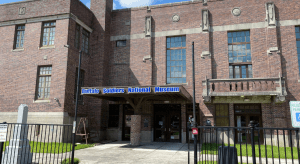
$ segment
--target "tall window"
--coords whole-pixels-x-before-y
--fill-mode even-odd
[[[25,25],[20,25],[16,27],[16,34],[15,43],[15,47],[13,47],[17,49],[19,48],[23,48],[24,41]]]
[[[83,28],[82,35],[82,50],[83,52],[88,53],[89,51],[89,32],[84,29]]]
[[[55,34],[55,30],[56,22],[46,22],[44,23],[43,24],[43,35],[42,46],[49,46],[54,45]]]
[[[109,114],[108,127],[118,127],[119,123],[119,104],[110,104],[109,107]]]
[[[186,36],[181,36],[177,37],[168,37],[167,40],[167,82],[168,84],[175,83],[186,83]]]
[[[78,101],[83,101],[83,95],[80,95],[81,87],[85,86],[84,85],[84,70],[81,69],[80,72],[79,87],[78,97]],[[76,68],[75,83],[74,96],[74,100],[76,100],[77,85],[78,73],[78,68]]]
[[[215,121],[216,126],[229,126],[229,113],[228,104],[218,104],[216,105],[215,106],[215,113],[216,111],[215,115],[216,123]]]
[[[230,78],[252,78],[252,67],[250,39],[250,31],[241,31],[237,32],[228,32],[228,45],[229,65],[229,69],[230,75],[229,73]]]
[[[50,91],[51,78],[52,68],[51,66],[40,66],[38,70],[38,77],[37,96],[36,94],[37,99],[49,99]]]
[[[297,51],[298,60],[299,76],[300,74],[300,27],[296,27],[295,32],[296,30],[296,37]]]
[[[77,23],[76,25],[75,39],[75,46],[78,50],[79,49],[80,41],[80,27]]]

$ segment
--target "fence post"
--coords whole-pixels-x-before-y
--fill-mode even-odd
[[[252,120],[251,122],[250,120],[249,126],[251,130],[251,140],[252,152],[252,156],[253,164],[256,164],[255,148],[254,135],[254,129],[256,126],[256,122]]]
[[[2,164],[2,158],[3,150],[4,142],[0,142],[0,164]],[[6,122],[3,122],[3,124],[6,124]]]

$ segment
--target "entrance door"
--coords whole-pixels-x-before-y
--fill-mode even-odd
[[[154,139],[155,141],[168,142],[180,142],[181,140],[181,115],[180,111],[181,109],[180,105],[166,104],[162,104],[160,105],[154,105],[154,112],[155,110],[154,119]]]
[[[134,111],[130,104],[124,104],[123,109],[123,122],[122,139],[124,141],[129,141],[130,139],[131,123],[131,115],[135,114],[134,113]]]
[[[257,121],[255,122],[259,123],[259,127],[262,127],[262,118],[260,112],[260,104],[258,105],[239,105],[235,106],[235,123],[237,127],[249,127],[250,120],[251,121]],[[250,130],[242,129],[237,129],[236,132],[236,136],[237,142],[246,143],[251,143],[251,134]],[[259,141],[258,138],[260,135],[260,140],[262,144],[263,142],[263,133],[261,130],[260,132],[256,131],[254,133],[254,141],[257,142]]]

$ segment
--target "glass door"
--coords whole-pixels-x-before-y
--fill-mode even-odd
[[[173,142],[180,142],[180,131],[181,127],[180,125],[181,121],[180,117],[180,113],[171,113],[169,116],[169,121],[168,125],[167,134],[168,141]]]
[[[155,136],[155,141],[162,141],[160,142],[166,141],[166,135],[165,137],[166,131],[166,118],[165,114],[161,113],[156,113],[155,116],[155,124],[154,126],[155,130],[154,134]]]
[[[129,141],[130,139],[131,123],[131,115],[135,114],[133,109],[130,105],[126,104],[124,104],[123,109],[123,122],[122,139],[124,141]]]
[[[248,128],[249,126],[250,121],[257,121],[255,122],[259,123],[259,127],[261,127],[261,116],[259,115],[236,115],[235,121],[236,119],[236,125],[237,127],[242,127],[240,130],[239,128],[236,130],[236,134],[237,142],[242,143],[251,143],[251,133],[250,129],[241,129],[244,127],[244,128]],[[260,140],[263,144],[263,136],[262,132],[256,131],[254,131],[254,141],[257,142],[259,141],[258,138],[260,135]],[[259,133],[261,134],[258,134]]]

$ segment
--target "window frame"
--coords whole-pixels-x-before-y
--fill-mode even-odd
[[[87,54],[89,53],[90,39],[90,32],[83,28],[81,34],[82,34],[81,41],[82,39],[81,48],[82,52],[85,52]],[[87,44],[86,46],[86,37],[87,39]],[[85,50],[86,47],[87,46],[87,50],[86,48]]]
[[[47,98],[45,98],[45,89],[46,87],[43,88],[43,96],[44,94],[43,98],[39,98],[38,93],[39,93],[38,89],[39,91],[39,81],[40,77],[50,77],[51,80],[52,73],[53,69],[52,71],[52,65],[40,65],[42,66],[38,66],[37,74],[36,85],[35,100],[49,100],[50,98],[51,85],[51,81],[50,79],[49,93],[49,97]],[[43,67],[51,67],[51,74],[40,75],[41,69],[39,69]],[[46,81],[47,80],[44,80],[44,85]]]
[[[227,48],[230,45],[245,45],[250,44],[250,51],[252,50],[251,47],[251,30],[240,30],[238,31],[228,31],[227,34]],[[246,32],[249,31],[249,40],[250,38],[249,42],[246,42],[246,39],[245,42],[235,42],[229,43],[228,40],[228,33],[241,32]],[[232,66],[233,70],[233,80],[235,77],[235,66],[239,66],[240,74],[240,78],[242,78],[242,71],[241,67],[244,66],[246,66],[246,78],[252,78],[253,76],[253,71],[252,73],[252,77],[249,77],[249,73],[248,68],[249,65],[252,65],[252,69],[253,69],[252,60],[252,51],[251,54],[251,62],[243,62],[233,63],[229,63],[229,48],[228,50],[228,54],[227,52],[229,67]],[[229,71],[229,78],[231,78],[230,75],[230,68]]]
[[[16,49],[23,49],[24,48],[25,34],[26,25],[24,24],[20,24],[22,25],[16,25],[15,30],[14,45],[14,47],[12,48]],[[20,31],[24,31],[23,36],[23,46],[21,48],[20,45],[21,42],[22,38],[21,40],[22,37],[20,37],[19,42],[19,47],[17,48],[17,38],[19,30]],[[24,29],[18,29],[18,27],[21,27],[19,26],[24,26]]]
[[[185,82],[185,83],[168,83],[168,63],[167,65],[168,59],[167,59],[168,57],[167,56],[168,50],[180,50],[185,49],[186,51],[185,56],[187,52],[187,47],[186,40],[187,36],[185,35],[180,35],[176,36],[167,36],[166,39],[166,70],[165,68],[166,72],[166,84],[184,84],[188,82],[186,82],[187,80]],[[174,38],[177,37],[185,37],[185,47],[171,47],[171,45],[169,49],[167,45],[168,43],[168,38]],[[170,53],[170,63],[171,61],[171,51]],[[171,73],[171,66],[169,66],[170,68],[170,73]],[[179,77],[181,78],[185,78],[183,76]],[[170,74],[170,78],[171,78],[171,74]],[[188,77],[185,77],[186,80],[187,78]],[[185,61],[186,63],[186,58]],[[172,77],[175,78],[177,77]],[[182,70],[181,72],[183,72]],[[177,78],[179,78],[178,76]],[[171,41],[170,42],[171,44]],[[186,68],[186,65],[185,66]],[[185,71],[186,73],[186,70]]]
[[[40,45],[41,43],[41,47],[50,47],[55,45],[55,36],[56,30],[55,32],[56,26],[56,21],[46,21],[48,22],[43,22],[42,24],[41,41]],[[53,44],[49,45],[50,37],[50,33],[51,33],[49,29],[49,31],[47,37],[48,35],[47,44],[48,45],[43,45],[44,41],[44,29],[46,28],[54,28],[53,42],[54,42]],[[55,25],[53,26],[45,26],[46,23],[55,23]]]
[[[85,86],[84,85],[85,70],[81,69],[80,70],[80,75],[83,77],[80,77],[80,82],[82,83],[79,83],[79,86],[78,99],[79,102],[83,102],[83,95],[81,95],[81,87]],[[74,101],[76,101],[77,84],[78,74],[78,66],[76,69],[75,76],[75,80],[74,95]]]
[[[75,31],[75,38],[74,42],[75,48],[79,49],[80,48],[81,34],[81,26],[78,24],[76,24]]]
[[[222,104],[215,104],[214,107],[214,115],[215,113],[214,122],[216,127],[217,125],[217,118],[227,118],[228,120],[228,126],[230,126],[230,115],[229,111],[230,109],[229,108],[229,104],[224,104],[220,103]],[[227,105],[228,112],[228,116],[217,116],[217,105],[222,106],[220,105],[225,105],[223,106]],[[220,107],[219,108],[220,110]]]
[[[116,43],[116,47],[125,47],[126,47],[127,41],[125,40],[117,40]],[[121,43],[121,45],[119,44],[118,46],[118,42],[125,42],[125,46],[124,43],[123,46],[122,45]]]

